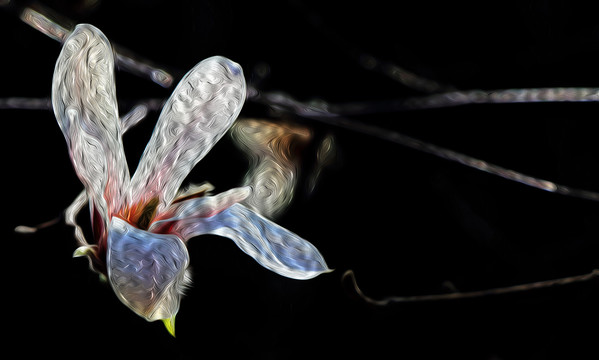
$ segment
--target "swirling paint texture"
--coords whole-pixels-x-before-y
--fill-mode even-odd
[[[115,217],[111,222],[110,232],[108,238],[107,262],[111,265],[109,275],[109,280],[120,299],[136,312],[150,320],[167,319],[173,316],[178,311],[180,298],[186,285],[189,281],[189,276],[182,269],[186,269],[189,263],[189,255],[183,242],[175,235],[165,235],[155,234],[135,228],[123,220]]]
[[[129,173],[123,149],[116,97],[114,77],[114,61],[111,48],[105,36],[88,25],[79,25],[68,38],[63,47],[55,67],[52,88],[52,103],[57,120],[67,142],[71,159],[79,178],[85,186],[93,210],[98,212],[102,219],[108,219],[119,210],[122,201],[123,191],[129,185]],[[98,235],[102,234],[107,225],[105,220],[101,225],[97,221],[92,224]]]
[[[65,137],[73,165],[86,190],[66,212],[67,223],[76,226],[76,237],[82,246],[75,251],[76,256],[90,256],[92,268],[106,276],[118,298],[133,311],[149,321],[162,319],[170,332],[174,334],[174,321],[184,289],[189,283],[187,268],[190,258],[185,246],[188,240],[198,235],[213,234],[230,238],[245,252],[266,268],[291,278],[307,279],[329,271],[322,256],[314,246],[297,235],[268,220],[240,203],[252,195],[252,188],[248,186],[236,188],[213,196],[206,194],[213,188],[207,184],[191,187],[182,193],[179,186],[193,167],[230,128],[241,110],[245,99],[246,85],[241,67],[227,58],[216,56],[200,62],[183,78],[166,103],[136,172],[130,180],[121,137],[128,124],[119,122],[116,100],[113,51],[106,37],[94,26],[81,24],[65,40],[55,68],[52,90],[52,102],[58,123]],[[88,199],[90,204],[95,243],[88,244],[75,221],[75,216]]]
[[[245,119],[237,121],[231,130],[231,134],[236,143],[248,157],[250,161],[250,169],[244,179],[244,184],[251,186],[255,190],[242,202],[251,209],[268,218],[276,218],[291,203],[297,182],[299,167],[299,149],[307,144],[312,136],[309,130],[301,126],[256,119]]]
[[[241,67],[225,58],[213,57],[201,62],[186,74],[165,104],[155,129],[131,181],[130,202],[137,203],[145,203],[155,196],[159,197],[158,211],[163,210],[174,198],[182,182],[199,160],[201,160],[230,127],[240,112],[246,96],[246,88]],[[162,180],[169,178],[168,183]]]

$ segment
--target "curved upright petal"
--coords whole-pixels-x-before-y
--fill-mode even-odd
[[[92,25],[82,24],[77,26],[65,41],[57,61],[53,77],[52,92],[52,103],[56,118],[67,142],[71,159],[78,176],[84,185],[95,209],[106,223],[111,215],[119,210],[123,193],[129,182],[129,174],[123,149],[120,123],[118,115],[114,75],[114,61],[112,48],[103,33]]]
[[[204,198],[196,199],[198,217],[186,212],[190,216],[164,220],[154,224],[155,230],[166,229],[171,233],[177,234],[184,242],[195,236],[205,234],[213,234],[229,238],[234,241],[241,250],[252,257],[262,266],[283,276],[296,279],[310,279],[322,273],[330,271],[318,250],[310,243],[297,235],[267,219],[238,203],[210,217],[203,217],[204,213],[201,204]]]
[[[153,134],[143,154],[137,169],[131,181],[131,186],[129,194],[131,206],[143,207],[158,198],[157,212],[164,210],[173,200],[182,182],[192,169],[206,154],[231,126],[241,110],[246,96],[246,85],[241,67],[227,58],[216,56],[202,61],[186,74],[165,104]]]

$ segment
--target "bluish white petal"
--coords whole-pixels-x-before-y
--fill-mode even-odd
[[[189,255],[183,242],[176,235],[160,234],[155,234],[133,227],[120,218],[115,217],[111,219],[108,235],[107,266],[109,282],[120,300],[132,310],[149,321],[173,318],[177,313],[183,291],[189,280],[186,275],[186,270],[189,264]]]
[[[230,127],[240,112],[246,96],[246,85],[241,67],[227,58],[216,56],[200,62],[183,78],[166,103],[160,116],[153,134],[146,148],[131,182],[129,204],[146,203],[155,198],[159,198],[158,213],[164,210],[173,200],[182,182],[199,160],[201,160]]]
[[[171,205],[166,211],[157,216],[153,224],[149,229],[149,231],[165,233],[161,229],[162,225],[171,226],[168,224],[178,220],[193,218],[204,218],[213,216],[229,207],[246,199],[251,193],[251,188],[248,186],[231,189],[213,196],[205,196],[182,201]],[[169,230],[168,232],[178,234]]]
[[[189,217],[172,221],[165,220],[159,225],[164,227],[168,226],[170,231],[177,234],[185,241],[195,236],[205,234],[213,234],[229,238],[234,241],[241,250],[252,257],[262,266],[283,276],[296,279],[309,279],[329,270],[321,254],[311,243],[240,204],[235,204],[211,217]]]

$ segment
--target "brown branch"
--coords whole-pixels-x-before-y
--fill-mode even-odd
[[[162,68],[148,60],[142,58],[121,46],[113,44],[113,47],[116,54],[116,63],[121,69],[137,76],[143,77],[147,78],[163,87],[168,88],[172,86],[174,81],[174,76]],[[64,19],[56,20],[57,16],[51,16],[52,11],[38,3],[34,3],[32,7],[26,7],[20,14],[20,19],[27,24],[49,37],[62,43],[71,32],[70,26],[65,24],[72,21]]]
[[[342,276],[342,282],[348,285],[350,291],[366,303],[376,306],[386,306],[390,304],[397,303],[423,302],[449,300],[455,300],[513,293],[564,285],[591,280],[599,277],[599,269],[596,269],[591,272],[586,274],[556,279],[492,289],[482,290],[467,292],[455,292],[444,294],[421,295],[409,296],[398,296],[388,297],[378,300],[370,297],[364,294],[357,284],[354,272],[348,269]]]

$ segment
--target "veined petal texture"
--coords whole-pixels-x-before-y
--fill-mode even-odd
[[[91,200],[105,221],[118,210],[122,200],[122,193],[129,183],[129,174],[122,143],[121,130],[118,114],[114,76],[114,61],[112,48],[103,33],[92,25],[82,24],[76,27],[66,40],[58,58],[53,76],[52,93],[52,103],[56,118],[66,140],[73,165]]]
[[[131,182],[130,199],[129,204],[144,204],[155,198],[159,199],[158,213],[165,209],[173,200],[182,182],[199,160],[201,160],[230,127],[238,116],[246,97],[246,85],[241,67],[227,58],[216,56],[202,61],[186,74],[165,104],[153,134],[144,152]]]
[[[160,214],[149,229],[149,231],[160,233],[172,233],[172,231],[163,231],[172,225],[173,221],[190,218],[199,218],[210,217],[226,209],[231,206],[244,200],[251,194],[251,186],[245,186],[243,187],[233,188],[227,191],[211,196],[205,196],[182,201],[173,204],[165,211]]]
[[[329,270],[320,252],[309,242],[288,230],[265,218],[242,205],[237,203],[211,217],[202,217],[192,216],[172,221],[166,220],[162,222],[161,226],[169,226],[169,231],[177,234],[185,241],[195,236],[205,234],[213,234],[229,238],[235,242],[241,250],[252,257],[262,266],[283,276],[296,279],[309,279]]]
[[[114,291],[122,302],[139,315],[150,321],[173,318],[178,311],[181,297],[184,289],[189,281],[186,275],[186,270],[189,264],[189,254],[183,242],[176,235],[162,234],[155,234],[133,227],[120,218],[115,217],[111,220],[108,235],[107,268],[109,281]]]

